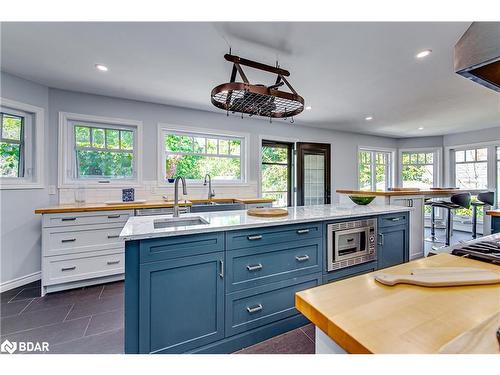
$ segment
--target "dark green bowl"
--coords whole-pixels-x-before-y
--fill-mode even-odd
[[[349,197],[355,204],[362,205],[366,205],[372,202],[375,198],[375,196],[371,196],[355,195],[349,195]]]

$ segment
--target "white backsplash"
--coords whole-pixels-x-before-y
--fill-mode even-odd
[[[235,186],[227,185],[214,185],[215,194],[215,198],[253,198],[258,197],[258,190],[256,182],[249,182],[248,184]],[[146,182],[140,187],[135,187],[135,199],[157,200],[161,200],[163,195],[167,196],[169,200],[174,198],[174,184],[164,187],[160,187],[156,186],[156,180],[150,182]],[[120,201],[122,197],[122,188],[103,188],[99,189],[93,188],[85,188],[85,199],[86,203],[99,203],[107,201]],[[181,187],[179,187],[179,199],[206,199],[208,192],[208,186],[198,185],[190,185],[188,181],[187,187],[188,193],[187,198],[183,196]],[[59,189],[59,204],[70,204],[75,203],[75,194],[76,188]]]

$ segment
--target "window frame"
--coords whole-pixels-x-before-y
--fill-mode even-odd
[[[171,185],[166,179],[165,172],[166,157],[169,152],[165,150],[164,143],[166,133],[167,134],[185,135],[193,137],[198,137],[223,139],[238,138],[241,140],[240,147],[240,156],[241,176],[239,180],[222,180],[212,179],[212,186],[248,186],[248,160],[249,140],[250,136],[248,133],[234,132],[230,132],[223,130],[182,126],[162,123],[158,123],[157,140],[157,187],[165,187]],[[186,179],[190,185],[203,186],[203,180]],[[190,155],[190,153],[172,152],[174,154],[183,154]],[[217,156],[220,154],[205,154],[208,156]],[[221,157],[233,157],[230,155],[225,155]]]
[[[441,147],[426,147],[422,148],[406,148],[398,150],[398,186],[403,187],[403,180],[402,173],[403,167],[402,156],[404,152],[417,153],[433,153],[433,187],[437,187],[441,186],[442,176],[442,151]]]
[[[0,177],[0,189],[4,190],[17,189],[45,189],[44,152],[45,111],[43,108],[20,102],[6,98],[0,96],[0,108],[3,113],[11,114],[17,116],[23,117],[22,138],[21,144],[23,149],[20,153],[20,167],[22,164],[23,176],[13,177]]]
[[[142,186],[142,121],[133,120],[64,112],[59,112],[59,135],[58,168],[58,188],[74,188],[81,185],[91,188],[104,188],[109,187],[113,188],[134,187]],[[75,134],[74,129],[77,124],[89,127],[133,131],[134,135],[133,157],[134,161],[132,178],[98,178],[77,178],[76,147]],[[95,150],[102,151],[107,149],[97,149]]]
[[[395,164],[394,162],[396,150],[395,149],[374,147],[362,146],[358,146],[356,159],[357,161],[357,174],[356,176],[358,189],[361,190],[360,175],[360,164],[361,160],[360,155],[361,152],[370,152],[371,156],[370,169],[372,173],[372,177],[370,183],[371,184],[370,191],[376,191],[376,179],[373,177],[376,170],[376,156],[375,158],[376,153],[388,153],[388,159],[385,190],[389,189],[390,187],[394,186],[395,180]]]

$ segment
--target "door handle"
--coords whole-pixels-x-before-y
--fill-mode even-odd
[[[305,255],[301,256],[296,256],[295,259],[300,262],[303,262],[309,260],[309,256],[308,255]]]
[[[300,229],[295,232],[298,234],[305,234],[309,233],[310,230],[308,229]]]
[[[220,269],[220,273],[219,274],[220,278],[224,278],[224,262],[223,260],[219,260]]]
[[[260,264],[252,265],[248,265],[246,266],[247,270],[251,272],[261,270],[263,267],[263,265],[259,263]]]
[[[62,239],[61,242],[64,243],[71,242],[75,242],[76,240],[76,238],[73,238],[69,239]]]
[[[247,236],[247,239],[252,241],[254,240],[258,240],[262,239],[262,235],[249,235],[251,236]]]
[[[247,307],[248,314],[249,312],[250,314],[258,312],[262,310],[263,308],[262,304],[258,304],[258,305],[251,307]]]

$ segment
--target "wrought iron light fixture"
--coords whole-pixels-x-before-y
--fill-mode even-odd
[[[303,111],[304,107],[304,100],[294,89],[285,77],[291,76],[288,70],[280,68],[277,63],[276,67],[241,58],[227,53],[224,57],[227,61],[234,63],[231,75],[230,82],[219,85],[214,88],[211,93],[211,101],[213,105],[217,107],[232,113],[237,113],[267,117],[271,120],[274,118],[279,118],[286,119],[290,117],[293,124],[293,117]],[[271,86],[267,86],[260,84],[251,84],[243,71],[242,66],[247,66],[255,69],[272,73],[277,75],[275,83]],[[285,84],[291,92],[281,91],[278,89]],[[239,74],[243,82],[236,82],[236,75]]]

